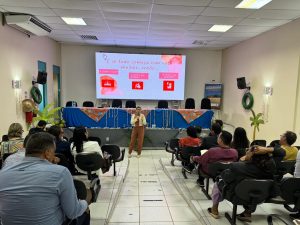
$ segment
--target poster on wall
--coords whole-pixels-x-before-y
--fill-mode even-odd
[[[205,87],[204,96],[205,98],[209,98],[211,102],[211,108],[213,109],[220,110],[221,108],[222,98],[222,94],[223,84],[219,83],[207,83],[206,85],[205,83]]]

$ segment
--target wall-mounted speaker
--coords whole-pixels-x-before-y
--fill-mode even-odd
[[[37,83],[42,84],[46,84],[47,82],[47,72],[43,72],[39,71],[38,74],[37,79]]]
[[[238,89],[246,89],[247,88],[246,81],[245,77],[239,77],[241,78],[237,78],[237,85]]]

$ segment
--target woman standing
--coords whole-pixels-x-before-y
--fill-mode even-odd
[[[132,131],[130,144],[129,149],[129,153],[128,157],[130,158],[132,155],[132,151],[135,145],[137,139],[138,150],[138,153],[137,158],[139,158],[140,157],[143,145],[144,135],[144,129],[145,131],[144,125],[145,127],[147,123],[144,114],[141,113],[141,108],[139,105],[136,109],[135,114],[132,115],[131,120],[131,124],[133,127]]]

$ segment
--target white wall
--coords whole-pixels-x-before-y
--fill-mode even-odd
[[[221,60],[221,51],[190,50],[152,49],[120,48],[118,48],[95,46],[83,46],[62,44],[62,87],[63,105],[69,100],[73,100],[77,101],[79,105],[82,105],[82,101],[89,100],[96,102],[95,73],[95,52],[100,51],[131,53],[167,54],[183,54],[187,56],[185,94],[185,98],[192,97],[196,99],[196,107],[200,107],[200,102],[204,94],[204,84],[213,80],[220,82]],[[157,101],[138,101],[138,105],[153,107],[157,105]],[[182,101],[182,106],[184,106],[184,102]],[[123,105],[126,103],[123,100]]]
[[[47,63],[48,81],[48,101],[51,102],[53,98],[52,83],[52,64],[60,66],[60,45],[48,38],[44,37],[33,37],[29,38],[20,32],[7,26],[0,25],[0,47],[1,51],[0,60],[0,93],[1,105],[0,116],[1,120],[0,133],[2,135],[7,133],[8,128],[11,123],[16,122],[22,123],[25,129],[26,127],[24,114],[21,109],[21,101],[25,98],[24,91],[30,92],[32,77],[37,75],[38,68],[37,61],[40,60]],[[22,89],[16,93],[12,86],[12,80],[16,79],[21,80],[22,85]],[[0,24],[2,24],[1,20],[2,16],[0,14]]]
[[[296,20],[288,24],[258,36],[228,49],[223,52],[222,59],[222,81],[224,84],[224,98],[223,119],[227,122],[231,123],[236,126],[241,126],[247,128],[248,136],[252,138],[252,130],[249,119],[251,112],[243,109],[241,102],[244,91],[237,89],[235,78],[245,76],[248,83],[251,82],[251,92],[254,96],[254,112],[265,112],[267,121],[266,124],[261,126],[261,129],[256,139],[266,139],[269,141],[276,139],[287,130],[294,130],[299,137],[300,126],[299,71],[300,35],[300,20]],[[273,86],[273,94],[269,99],[269,108],[267,114],[266,105],[266,98],[263,93],[265,86]],[[300,144],[300,136],[297,143]]]

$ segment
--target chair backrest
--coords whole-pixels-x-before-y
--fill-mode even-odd
[[[87,190],[85,185],[83,181],[75,179],[73,180],[74,184],[77,194],[77,198],[81,200],[86,200],[87,196]]]
[[[271,143],[269,145],[269,147],[275,147],[276,145],[280,145],[279,140],[275,140],[271,141]]]
[[[112,102],[112,107],[117,108],[122,108],[122,100],[118,99],[114,99]]]
[[[208,166],[208,172],[211,177],[216,177],[221,174],[221,172],[229,168],[231,164],[230,162],[215,162],[213,163],[209,163]]]
[[[203,98],[201,101],[201,107],[199,108],[204,109],[211,109],[211,103],[210,99],[207,98]]]
[[[300,150],[300,146],[294,146],[299,150]]]
[[[280,184],[281,193],[281,197],[285,200],[286,204],[294,204],[297,210],[298,209],[299,211],[300,207],[300,178],[289,177],[289,178],[283,178]]]
[[[164,100],[160,100],[159,99],[157,108],[168,108],[168,101]]]
[[[98,142],[98,145],[101,146],[101,139],[98,137],[93,136],[89,136],[88,139],[90,141],[94,141]]]
[[[236,185],[235,190],[236,197],[242,201],[244,205],[246,203],[250,205],[255,205],[259,204],[263,202],[268,198],[270,197],[270,193],[272,188],[274,184],[274,180],[265,180],[249,179],[245,179]]]
[[[195,109],[195,100],[192,98],[187,98],[185,102],[185,109]]]
[[[86,171],[89,173],[93,171],[96,171],[100,169],[104,164],[104,160],[100,154],[96,152],[81,152],[76,155],[75,160],[77,165],[81,170]]]
[[[82,106],[85,107],[94,107],[94,103],[91,101],[84,101]]]
[[[77,107],[77,102],[75,101],[69,101],[66,103],[66,107]]]
[[[115,145],[106,144],[108,145],[103,145],[101,148],[101,149],[103,153],[105,152],[111,155],[112,156],[112,160],[116,160],[116,159],[120,158],[121,154],[122,154],[119,146]]]
[[[200,152],[201,146],[193,147],[189,146],[185,146],[185,148],[184,146],[180,152],[180,155],[183,161],[188,161],[190,160],[190,156],[200,155]]]
[[[256,140],[252,141],[253,142],[249,145],[251,146],[256,145],[264,147],[266,147],[266,142],[267,144],[266,140]]]
[[[282,161],[278,163],[277,164],[277,175],[281,175],[282,176],[288,173],[294,174],[293,173],[295,167],[296,161],[294,160],[289,160],[287,161]]]
[[[176,150],[177,149],[178,151],[179,147],[179,139],[177,138],[175,139],[170,139],[169,144],[169,145],[172,150]]]
[[[126,108],[136,108],[136,102],[133,100],[128,100],[127,102],[126,100],[125,107]]]

